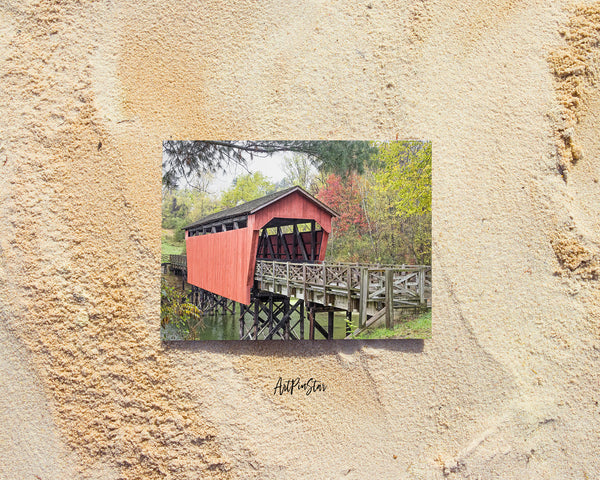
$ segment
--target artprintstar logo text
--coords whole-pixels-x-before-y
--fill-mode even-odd
[[[301,381],[300,377],[293,379],[284,380],[280,376],[274,388],[274,395],[278,393],[282,395],[285,393],[293,394],[295,390],[296,392],[304,391],[306,395],[310,395],[313,392],[322,391],[326,391],[326,385],[322,382],[311,377],[311,378],[304,382]]]

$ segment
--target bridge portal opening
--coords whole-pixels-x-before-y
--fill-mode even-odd
[[[314,263],[319,260],[323,241],[323,228],[315,220],[307,219],[274,218],[259,231],[259,240],[256,256],[257,260],[273,260]]]

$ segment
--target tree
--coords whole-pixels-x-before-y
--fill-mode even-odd
[[[224,192],[221,196],[220,202],[223,208],[230,208],[235,206],[264,196],[275,191],[276,187],[269,179],[259,172],[240,176],[234,179],[231,188]]]
[[[332,173],[342,177],[345,177],[353,173],[364,174],[365,167],[370,165],[372,157],[376,154],[378,150],[376,146],[366,141],[312,141],[306,142],[308,149],[308,154],[311,161],[316,168],[325,173]]]
[[[202,312],[197,306],[187,301],[185,293],[169,285],[165,279],[161,277],[161,312],[160,310],[161,326],[164,328],[171,325],[179,332],[183,339],[190,340],[196,339],[199,333],[204,327]]]
[[[327,178],[324,185],[319,191],[317,198],[323,202],[339,214],[332,222],[332,232],[328,242],[327,256],[330,260],[341,261],[368,261],[372,256],[372,243],[370,238],[368,220],[363,207],[363,198],[360,185],[362,178],[357,174],[353,174],[345,179],[335,174],[330,174]]]
[[[183,227],[215,211],[218,206],[216,202],[205,192],[189,188],[179,188],[168,191],[163,191],[162,210],[162,228],[174,230],[171,240],[176,244],[183,243],[184,235]]]
[[[393,142],[381,144],[377,159],[380,169],[374,176],[376,184],[377,197],[385,198],[390,208],[386,209],[380,208],[376,210],[382,221],[382,225],[388,224],[396,226],[389,234],[392,240],[400,236],[409,248],[411,254],[417,263],[426,264],[431,264],[431,195],[432,191],[431,142],[410,141],[412,142]]]
[[[376,150],[369,142],[361,141],[183,141],[169,140],[163,142],[163,185],[169,189],[175,188],[181,180],[188,181],[194,177],[210,172],[214,173],[225,168],[232,163],[236,163],[245,167],[248,160],[255,156],[269,156],[276,152],[293,152],[305,154],[312,164],[321,170],[342,175],[353,171],[362,172],[372,155]]]
[[[344,180],[335,174],[331,174],[327,179],[326,184],[318,193],[317,198],[322,201],[331,208],[339,213],[339,217],[334,218],[334,222],[337,232],[344,233],[354,226],[361,233],[366,231],[367,227],[367,223],[361,203],[362,200],[358,184],[359,180],[358,175],[353,175]]]
[[[382,168],[377,176],[386,190],[395,192],[394,199],[394,206],[398,215],[405,218],[412,216],[431,214],[431,192],[432,176],[431,153],[431,142],[411,141],[403,142],[393,142],[381,144],[379,154],[377,158]]]
[[[317,184],[316,183],[316,177],[318,172],[307,156],[302,154],[295,153],[291,156],[286,156],[283,161],[283,165],[284,177],[283,182],[285,187],[299,186],[311,193],[316,193]]]

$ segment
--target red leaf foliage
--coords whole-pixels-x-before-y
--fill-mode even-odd
[[[326,181],[325,186],[320,189],[316,197],[337,212],[340,216],[333,220],[333,234],[343,234],[354,228],[356,233],[366,233],[368,226],[362,204],[362,197],[359,186],[359,179],[357,175],[353,174],[344,179],[334,174],[330,174]]]

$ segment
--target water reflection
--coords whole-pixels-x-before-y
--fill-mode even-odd
[[[239,340],[239,311],[234,315],[226,314],[207,315],[203,317],[204,328],[199,331],[199,335],[192,340]],[[344,339],[346,335],[346,318],[344,312],[334,314],[334,339]],[[161,328],[161,338],[164,340],[184,340],[182,334],[172,324],[165,327]],[[327,330],[328,317],[327,313],[317,313],[316,316],[318,322]],[[252,314],[246,314],[245,329],[246,333],[252,324]],[[307,319],[304,320],[304,329],[305,339],[308,339],[309,323]],[[292,314],[292,320],[291,324],[294,325],[300,319],[298,311]],[[300,328],[298,323],[293,331],[299,339],[300,337]],[[324,338],[321,333],[315,330],[315,340],[319,340]],[[281,339],[276,334],[273,339]]]

